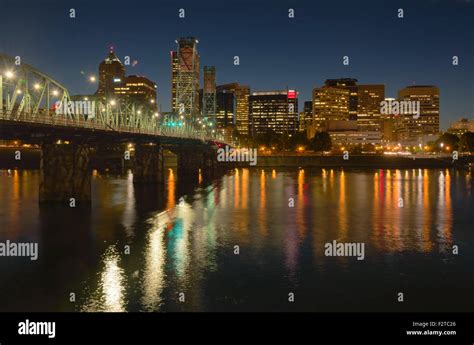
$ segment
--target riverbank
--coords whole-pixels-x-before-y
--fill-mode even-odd
[[[424,157],[408,156],[404,157],[398,156],[370,155],[351,155],[345,159],[342,155],[338,156],[300,155],[265,155],[258,156],[257,167],[345,167],[368,168],[438,168],[461,167],[465,167],[470,163],[474,162],[474,156],[459,157],[458,161],[453,161],[451,157]]]
[[[258,155],[256,167],[264,168],[267,167],[311,167],[334,168],[343,167],[366,168],[436,168],[467,167],[469,163],[474,164],[474,156],[461,156],[457,161],[453,161],[450,156],[445,157],[427,156],[408,156],[404,157],[398,156],[370,155],[350,155],[346,161],[342,155],[334,156],[283,154],[276,154],[272,155]],[[0,147],[0,169],[40,169],[41,150],[37,148],[28,148]],[[116,155],[109,157],[101,157],[97,156],[92,158],[92,166],[95,168],[110,168],[115,165],[120,165],[120,157]],[[168,152],[165,156],[165,166],[171,167],[176,166],[177,162],[176,156]],[[132,160],[128,161],[124,161],[124,168],[132,168]],[[21,153],[21,160],[15,160],[15,153],[18,149]],[[249,166],[248,162],[237,163],[238,166],[245,167]]]

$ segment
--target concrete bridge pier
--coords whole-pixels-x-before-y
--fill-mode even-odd
[[[135,147],[134,166],[133,171],[133,179],[134,183],[164,183],[165,178],[164,173],[164,167],[163,148],[157,144],[136,144]]]
[[[198,181],[200,171],[202,179],[209,180],[217,176],[223,169],[218,165],[217,158],[217,152],[215,149],[207,147],[197,147],[193,148],[186,147],[182,148],[178,148],[175,153],[177,154],[177,169],[178,179],[192,181]]]
[[[72,207],[84,202],[88,204],[91,202],[91,180],[90,157],[93,149],[90,145],[84,144],[48,144],[42,144],[40,171],[40,175],[39,198],[40,202],[63,202]]]
[[[202,156],[201,149],[197,148],[189,147],[179,147],[175,152],[177,156],[177,171],[178,179],[187,181],[194,182],[198,181],[199,175],[199,170],[202,165]]]
[[[204,180],[209,180],[217,176],[218,172],[217,151],[211,148],[206,148],[201,154],[201,174]]]

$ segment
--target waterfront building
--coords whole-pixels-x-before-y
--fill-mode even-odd
[[[296,132],[299,128],[298,121],[298,93],[294,90],[284,90],[280,91],[267,91],[253,92],[249,98],[250,109],[251,129],[252,135],[262,134],[269,131],[273,131],[280,134],[288,133],[289,134]]]
[[[419,114],[399,114],[399,120],[397,124],[397,135],[399,140],[410,139],[429,134],[439,134],[439,89],[435,86],[430,86],[420,85],[418,86],[409,86],[402,89],[398,92],[398,101],[419,102]]]

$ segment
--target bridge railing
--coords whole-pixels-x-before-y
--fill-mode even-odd
[[[53,112],[49,112],[41,111],[33,116],[25,112],[17,113],[0,110],[0,120],[13,121],[22,123],[41,124],[53,126],[72,127],[126,133],[140,134],[156,136],[164,136],[180,138],[207,140],[223,140],[220,135],[213,136],[209,136],[200,131],[196,131],[191,128],[181,127],[170,127],[157,125],[154,129],[143,129],[139,127],[125,126],[114,124],[113,126],[103,122],[89,120],[85,118],[84,119],[72,118],[58,115]]]

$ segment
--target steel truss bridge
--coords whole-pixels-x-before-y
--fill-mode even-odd
[[[51,77],[30,65],[24,63],[16,64],[15,58],[0,53],[0,123],[4,125],[37,125],[55,128],[65,128],[78,129],[81,133],[85,133],[89,130],[118,134],[131,135],[135,137],[143,136],[147,138],[162,137],[177,142],[181,139],[185,141],[218,142],[224,143],[224,139],[212,125],[201,122],[187,122],[179,115],[173,115],[163,116],[129,100],[123,99],[107,99],[95,95],[89,96],[71,96],[66,87]]]

